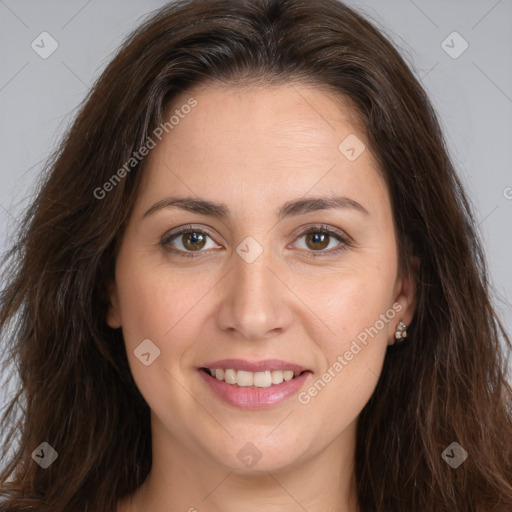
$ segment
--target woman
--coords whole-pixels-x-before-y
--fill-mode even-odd
[[[50,165],[37,197],[25,217],[19,240],[5,261],[0,324],[23,384],[4,415],[3,430],[15,451],[4,453],[1,490],[4,510],[71,511],[258,510],[409,511],[512,511],[511,390],[506,380],[504,349],[511,345],[489,301],[485,263],[466,196],[449,159],[435,113],[424,92],[395,49],[368,21],[337,0],[187,0],[166,5],[129,38],[99,79]]]

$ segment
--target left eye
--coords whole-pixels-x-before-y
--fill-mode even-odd
[[[344,240],[339,235],[326,231],[317,230],[307,232],[299,236],[298,240],[305,238],[305,247],[300,247],[306,250],[311,250],[316,252],[323,251],[327,249],[332,249],[331,242],[339,242],[334,244],[334,248],[336,245],[343,244]]]

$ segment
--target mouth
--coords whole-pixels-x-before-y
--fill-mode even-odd
[[[280,360],[269,360],[253,362],[239,359],[228,359],[208,363],[198,368],[200,376],[211,392],[224,402],[234,407],[244,409],[262,409],[275,406],[295,395],[306,385],[313,372],[299,365]]]
[[[203,367],[199,369],[210,376],[229,385],[246,388],[266,388],[279,385],[294,379],[309,371],[310,370],[297,371],[299,370],[281,370],[281,369],[257,371],[256,372],[232,368],[222,369],[224,368],[207,368]]]

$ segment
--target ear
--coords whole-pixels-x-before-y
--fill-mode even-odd
[[[396,308],[397,314],[394,319],[389,324],[390,328],[390,332],[388,344],[391,345],[396,342],[395,334],[398,325],[400,321],[404,322],[407,326],[410,325],[415,313],[417,302],[417,295],[416,278],[420,266],[420,262],[419,258],[415,256],[411,256],[409,262],[410,262],[409,269],[404,270],[398,278],[395,286],[394,297],[394,304],[399,304],[401,309]]]
[[[107,314],[106,321],[109,326],[114,329],[120,328],[122,324],[117,289],[113,280],[108,286],[107,296],[109,304]]]

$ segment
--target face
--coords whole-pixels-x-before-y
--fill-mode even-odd
[[[134,380],[151,409],[154,458],[160,453],[180,453],[204,468],[221,466],[236,472],[266,471],[291,467],[329,452],[334,457],[354,452],[356,419],[377,385],[387,345],[393,342],[398,322],[411,322],[415,292],[410,281],[399,276],[397,243],[389,194],[365,141],[340,99],[320,89],[297,84],[256,89],[207,86],[184,93],[172,105],[181,115],[148,156],[143,183],[118,254],[107,323],[114,328],[121,327]],[[206,370],[213,367],[216,378]]]

